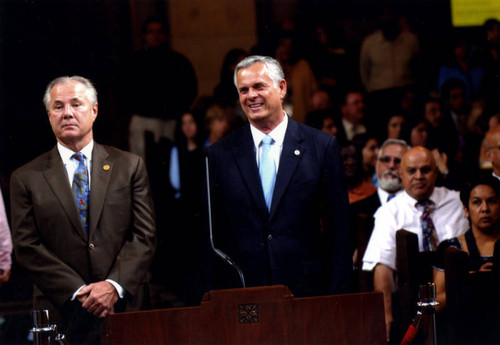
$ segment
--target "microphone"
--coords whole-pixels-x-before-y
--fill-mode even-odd
[[[213,239],[212,217],[211,202],[210,183],[208,153],[205,157],[206,179],[207,190],[208,206],[209,230],[210,240],[210,244],[213,251],[221,258],[238,272],[240,279],[242,287],[245,288],[246,286],[244,276],[242,271],[240,268],[229,256],[219,249],[215,247]]]

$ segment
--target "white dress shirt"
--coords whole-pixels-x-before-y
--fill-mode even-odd
[[[354,124],[342,118],[342,122],[347,140],[351,141],[357,134],[362,134],[367,132],[366,127],[362,124]]]
[[[386,204],[388,202],[388,198],[390,194],[391,194],[386,191],[379,187],[378,186],[377,191],[381,205],[381,206]],[[392,193],[393,194],[395,194],[394,198],[403,192],[404,191],[400,190],[395,193]],[[392,199],[391,200],[392,202]]]
[[[375,214],[375,225],[363,259],[363,270],[370,271],[379,263],[383,264],[396,271],[396,231],[403,229],[414,233],[418,235],[420,252],[423,250],[423,237],[420,217],[423,211],[421,207],[416,207],[417,201],[405,192],[402,192],[389,202],[379,208]],[[431,216],[435,227],[439,242],[456,237],[466,232],[469,228],[469,222],[465,215],[459,196],[458,192],[441,187],[435,187],[430,199],[434,204],[433,210]]]
[[[69,182],[71,187],[73,183],[74,174],[80,163],[76,160],[71,158],[73,154],[77,153],[64,146],[58,142],[57,147],[61,158],[68,174]],[[94,143],[93,139],[80,151],[85,157],[85,164],[87,168],[88,172],[89,182],[89,191],[91,186],[90,180],[91,176],[91,170],[92,154]]]
[[[275,128],[271,132],[267,134],[274,140],[271,146],[270,152],[272,156],[275,163],[276,169],[276,174],[278,171],[280,158],[283,146],[284,138],[286,132],[288,121],[288,115],[285,114],[283,121]],[[255,148],[257,167],[261,164],[259,163],[262,148],[260,144],[262,140],[266,135],[266,134],[262,132],[252,125],[250,125],[250,128],[254,143]]]

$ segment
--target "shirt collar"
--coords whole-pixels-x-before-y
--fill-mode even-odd
[[[64,146],[58,142],[57,144],[57,148],[63,162],[65,164],[70,161],[72,156],[75,152]],[[92,139],[83,149],[78,152],[81,152],[86,158],[88,163],[91,161],[94,142]]]
[[[274,141],[280,148],[283,144],[288,122],[288,115],[285,113],[284,119],[268,134]],[[250,123],[250,128],[254,143],[255,147],[259,147],[261,141],[266,135],[251,124]]]
[[[436,207],[438,204],[438,197],[436,187],[434,187],[434,189],[432,193],[428,199],[432,201]],[[418,201],[412,197],[405,191],[404,190],[404,195],[408,202],[415,207],[417,206]]]

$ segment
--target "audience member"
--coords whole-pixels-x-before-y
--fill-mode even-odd
[[[350,204],[349,209],[350,230],[354,241],[354,248],[353,263],[355,268],[361,270],[362,266],[361,259],[373,229],[373,216],[379,207],[383,205],[400,193],[402,186],[399,170],[401,159],[403,155],[409,147],[404,141],[396,139],[387,139],[378,152],[378,159],[376,165],[376,173],[378,184],[377,192],[360,201]],[[373,290],[373,273],[364,271],[358,273],[360,288],[369,290]],[[356,281],[354,281],[354,288],[356,288]]]
[[[460,173],[464,181],[469,181],[479,174],[478,156],[483,138],[480,131],[477,130],[476,123],[477,114],[479,110],[473,107],[467,100],[465,96],[465,85],[460,79],[452,78],[444,83],[441,96],[443,100],[444,108],[444,118],[449,120],[451,117],[458,135],[459,144],[456,156],[449,159],[454,159],[454,164],[460,166]]]
[[[458,237],[458,239],[449,244],[455,246],[469,253],[470,261],[469,272],[486,271],[491,271],[493,267],[493,257],[495,242],[500,239],[500,181],[490,176],[479,179],[472,183],[468,183],[463,186],[460,193],[460,198],[463,205],[466,217],[469,219],[470,227],[468,231]],[[436,300],[440,303],[439,309],[445,308],[446,304],[446,297],[444,273],[442,263],[434,271],[434,282],[436,285]]]
[[[90,81],[82,77],[59,77],[49,83],[43,98],[50,124],[58,143],[53,149],[14,171],[11,177],[11,202],[13,237],[17,262],[25,269],[34,283],[33,294],[34,309],[50,309],[51,319],[67,337],[69,342],[90,344],[99,343],[100,335],[99,328],[103,318],[115,312],[139,310],[149,306],[148,292],[149,270],[155,247],[155,220],[147,173],[143,159],[139,156],[95,143],[93,139],[93,124],[98,114],[97,91]]]
[[[323,89],[317,89],[313,94],[311,98],[311,110],[313,111],[326,109],[334,107],[333,106],[329,93],[325,90]]]
[[[484,142],[486,151],[486,156],[489,162],[491,162],[492,170],[492,175],[500,180],[500,127],[498,126],[493,128],[489,131],[486,134]]]
[[[484,69],[483,88],[486,99],[490,102],[498,103],[500,96],[500,22],[496,19],[488,19],[483,26],[485,33],[483,43],[478,52],[477,63]]]
[[[394,101],[402,99],[406,88],[415,84],[416,68],[416,60],[420,49],[417,36],[408,30],[402,31],[395,15],[385,12],[380,21],[380,28],[365,38],[362,42],[360,56],[360,74],[361,80],[368,94],[368,103],[370,110],[369,117],[366,121],[370,128],[376,131],[384,129],[380,126],[387,122],[387,113],[391,113],[401,106],[399,101]]]
[[[341,148],[340,153],[344,169],[345,181],[348,193],[350,207],[353,204],[369,197],[375,193],[376,189],[371,182],[367,181],[364,177],[362,165],[362,157],[361,150],[357,148],[355,144],[351,142]]]
[[[331,107],[328,109],[319,110],[311,112],[307,115],[306,122],[305,124],[314,128],[321,130],[321,131],[331,135],[336,136],[338,131],[338,128],[335,120],[334,111]]]
[[[448,62],[439,69],[438,82],[438,89],[441,91],[445,82],[448,80],[453,78],[461,80],[464,84],[466,97],[469,102],[476,99],[481,94],[484,72],[483,68],[473,65],[470,61],[469,44],[462,36],[456,36],[451,41],[451,48],[452,56]]]
[[[206,147],[211,145],[218,141],[232,131],[235,118],[234,110],[230,107],[223,106],[215,103],[208,107],[205,116],[205,128],[207,133],[206,138],[204,145]]]
[[[190,110],[182,115],[176,130],[176,139],[173,146],[167,143],[162,147],[164,158],[154,166],[151,176],[157,214],[158,242],[158,249],[152,266],[153,280],[158,293],[152,295],[155,308],[160,308],[199,304],[203,293],[201,282],[202,258],[202,223],[200,219],[205,172],[204,159],[202,145],[200,117],[198,111]],[[185,259],[179,261],[180,256]]]
[[[12,250],[12,242],[8,219],[6,214],[4,202],[1,190],[0,193],[0,287],[4,284],[8,282],[10,276],[12,260],[11,256]]]
[[[158,143],[162,137],[174,141],[176,121],[184,111],[190,107],[197,94],[197,82],[194,70],[188,59],[183,55],[172,50],[167,43],[167,24],[161,19],[157,17],[150,17],[145,22],[143,28],[145,47],[130,57],[125,63],[120,77],[127,80],[119,80],[120,94],[122,111],[131,117],[129,127],[129,150],[145,158],[146,153],[145,132],[152,133],[154,142]]]
[[[286,113],[296,121],[303,123],[305,122],[307,113],[312,110],[311,99],[314,93],[318,88],[317,82],[309,64],[306,60],[297,56],[293,33],[289,31],[283,31],[275,50],[275,57],[283,67],[288,88],[287,99],[284,100]],[[287,102],[291,103],[291,109],[287,108]]]
[[[325,85],[332,87],[342,84],[349,79],[354,77],[354,72],[357,71],[357,67],[353,65],[354,58],[351,57],[345,33],[341,27],[336,25],[332,25],[329,23],[317,23],[313,28],[312,38],[311,39],[312,45],[309,51],[308,59],[316,77],[320,85]]]
[[[363,270],[369,271],[374,270],[374,290],[383,292],[388,340],[393,321],[392,298],[392,292],[395,291],[394,278],[396,267],[396,231],[403,229],[417,234],[419,238],[419,247],[421,251],[433,251],[441,241],[455,237],[465,232],[469,226],[460,203],[458,193],[442,187],[435,187],[438,172],[434,158],[430,151],[422,147],[413,147],[404,154],[401,162],[400,171],[404,192],[399,194],[392,200],[378,209],[375,215],[375,225],[363,259]]]
[[[229,51],[225,56],[221,70],[219,83],[214,89],[213,95],[215,102],[224,106],[232,107],[236,109],[238,102],[238,95],[237,91],[234,86],[234,70],[236,66],[241,60],[247,56],[247,52],[245,50],[236,48]]]
[[[376,166],[376,171],[378,183],[377,193],[379,198],[379,206],[384,205],[390,200],[400,193],[402,188],[402,183],[400,173],[400,163],[405,152],[410,148],[405,141],[397,139],[388,139],[381,146],[378,153],[378,160]]]
[[[379,147],[377,138],[369,133],[363,133],[355,136],[352,141],[353,143],[361,153],[362,157],[362,167],[361,174],[368,182],[374,185],[378,184],[377,183],[377,177],[375,173],[375,167],[377,163],[377,159]]]
[[[412,116],[408,116],[405,120],[402,125],[400,134],[400,138],[408,143],[412,147],[421,146],[426,147],[428,135],[428,123],[424,117],[416,114]]]
[[[355,135],[365,133],[367,130],[364,124],[364,120],[366,107],[363,94],[360,90],[353,88],[345,90],[341,99],[340,111],[341,117],[338,127],[338,132],[337,137],[340,144],[343,145],[352,140]]]
[[[387,125],[387,132],[386,139],[399,139],[402,126],[404,122],[405,118],[401,113],[397,112],[396,112],[388,118]]]

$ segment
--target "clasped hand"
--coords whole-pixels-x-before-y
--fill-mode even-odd
[[[115,304],[118,300],[119,296],[114,286],[110,283],[106,281],[99,282],[86,285],[77,293],[76,297],[81,304],[82,302],[82,308],[86,309],[90,313],[101,318],[103,318],[113,313]]]

